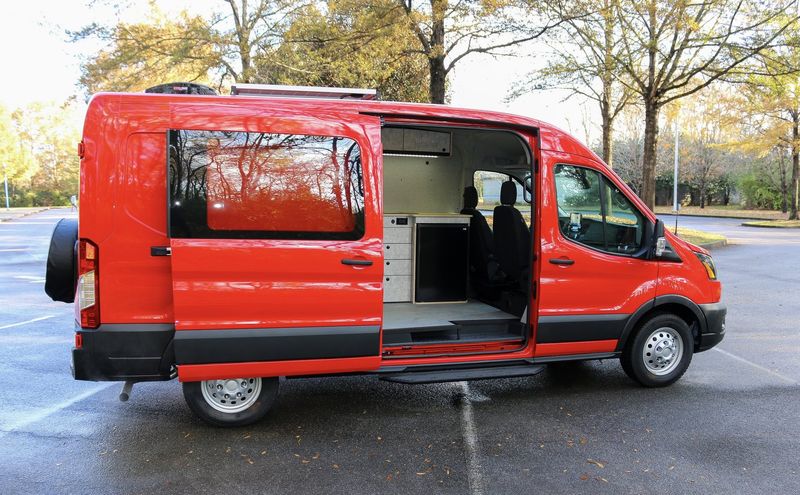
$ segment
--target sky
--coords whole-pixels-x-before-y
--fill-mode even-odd
[[[24,5],[16,2],[7,7],[7,14],[0,18],[0,45],[6,70],[5,77],[0,77],[0,104],[10,108],[16,108],[34,101],[63,101],[76,94],[82,102],[83,96],[77,84],[80,73],[81,59],[101,48],[96,42],[70,43],[67,39],[66,30],[76,30],[92,22],[111,24],[117,20],[114,3],[126,6],[121,18],[128,22],[140,21],[146,17],[148,6],[145,0],[43,0],[29,2]],[[564,101],[566,94],[552,91],[537,92],[509,102],[504,101],[513,83],[525,77],[534,66],[532,61],[537,57],[518,58],[475,55],[460,61],[450,79],[453,106],[503,111],[537,118],[569,131],[582,141],[587,141],[586,122],[591,122],[588,138],[594,140],[598,134],[599,115],[595,106],[574,98]],[[187,7],[187,2],[175,0],[159,0],[158,7],[167,12],[176,12]],[[220,0],[192,0],[191,10],[196,12],[218,6]]]

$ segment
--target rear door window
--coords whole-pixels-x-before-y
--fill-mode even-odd
[[[339,137],[246,132],[236,131],[170,130],[168,134],[169,168],[170,236],[176,238],[249,238],[359,240],[364,234],[364,194],[360,150],[355,140]]]

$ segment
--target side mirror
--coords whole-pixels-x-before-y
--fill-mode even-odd
[[[665,227],[663,221],[659,219],[656,222],[653,234],[652,241],[652,252],[654,258],[658,258],[662,256],[666,248]]]

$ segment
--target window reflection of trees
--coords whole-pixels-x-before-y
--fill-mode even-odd
[[[190,216],[199,223],[200,219],[212,230],[246,231],[350,233],[359,237],[363,229],[364,194],[360,150],[353,139],[336,137],[219,131],[170,131],[170,199],[174,220]]]

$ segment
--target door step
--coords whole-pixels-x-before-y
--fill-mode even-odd
[[[510,366],[499,366],[479,368],[473,368],[420,371],[410,371],[394,374],[382,375],[380,380],[408,384],[420,384],[476,380],[519,377],[536,375],[546,368],[542,365],[512,365]]]

